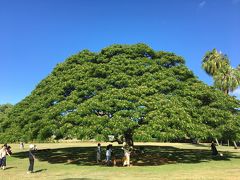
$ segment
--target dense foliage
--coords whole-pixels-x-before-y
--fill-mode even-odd
[[[0,105],[0,132],[1,134],[4,130],[3,127],[4,127],[7,122],[8,124],[8,116],[13,107],[13,105],[9,104],[2,104],[4,105]]]
[[[86,139],[107,140],[109,134],[118,137],[122,135],[126,138],[132,138],[136,140],[147,141],[153,138],[163,141],[180,141],[188,139],[201,139],[208,140],[214,137],[221,139],[239,139],[240,117],[237,109],[240,105],[239,101],[232,97],[225,95],[220,91],[206,85],[197,79],[192,72],[185,66],[183,58],[172,53],[160,51],[155,51],[143,44],[134,45],[113,45],[103,49],[98,54],[85,50],[68,58],[65,62],[58,64],[50,75],[40,82],[32,93],[15,106],[9,115],[8,123],[1,123],[1,141],[37,140],[68,139]]]

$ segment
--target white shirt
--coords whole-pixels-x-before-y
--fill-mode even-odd
[[[4,148],[3,147],[0,151],[0,158],[6,157],[7,153],[6,149]]]
[[[110,150],[106,150],[106,156],[111,156],[111,150],[109,149]]]

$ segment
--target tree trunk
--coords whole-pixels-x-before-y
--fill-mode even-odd
[[[229,141],[230,140],[227,140],[228,146],[229,148],[229,143],[230,145]]]
[[[215,138],[215,140],[217,144],[218,147],[219,145],[219,143],[217,138]]]
[[[119,136],[115,137],[115,139],[118,143],[119,144],[123,144],[124,140],[124,136],[122,135],[117,135]]]
[[[225,93],[224,94],[228,95],[229,94],[229,90],[227,89],[222,91]]]
[[[133,145],[133,136],[132,138],[133,135],[131,130],[129,130],[125,132],[124,135],[126,144],[130,147],[133,147],[134,143]]]
[[[238,149],[238,147],[235,141],[233,141],[234,147],[236,149]]]

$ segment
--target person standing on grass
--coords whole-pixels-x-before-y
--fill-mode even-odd
[[[98,164],[101,160],[101,145],[102,144],[98,143],[97,150],[97,162]]]
[[[106,148],[106,159],[107,165],[110,165],[111,163],[111,149],[109,144]]]
[[[24,149],[24,143],[22,142],[20,142],[19,146],[21,150]]]
[[[27,174],[28,173],[29,175],[29,173],[33,173],[34,167],[35,153],[35,145],[31,144],[29,146],[29,164],[30,162],[29,166]]]
[[[3,170],[5,170],[6,166],[6,155],[7,155],[11,156],[9,152],[8,151],[7,146],[8,148],[7,144],[5,144],[0,151],[0,165]]]
[[[218,155],[218,152],[215,144],[212,140],[211,147],[212,155]]]
[[[124,141],[123,146],[122,148],[124,152],[124,159],[123,166],[130,166],[130,157],[131,149]]]

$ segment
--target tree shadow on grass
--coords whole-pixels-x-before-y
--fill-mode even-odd
[[[40,169],[35,171],[33,172],[35,173],[37,173],[48,170],[46,169]]]
[[[210,150],[200,149],[180,149],[175,147],[169,146],[135,146],[135,151],[131,155],[131,161],[134,166],[154,166],[175,163],[198,163],[210,161],[230,161],[231,158],[240,158],[240,157],[233,153],[227,152],[223,152],[223,156],[212,156]],[[52,164],[61,164],[59,163],[67,164],[71,164],[89,166],[97,166],[102,165],[96,163],[96,147],[69,147],[67,148],[49,149],[37,150],[36,157],[41,161],[46,161]],[[119,147],[113,147],[113,156],[117,159],[122,159],[123,155],[123,150]],[[28,158],[28,152],[20,152],[12,155],[17,158]],[[102,159],[106,158],[105,157],[105,147],[103,147],[102,154]]]
[[[6,167],[5,170],[12,169],[13,168],[17,168],[15,167]]]

